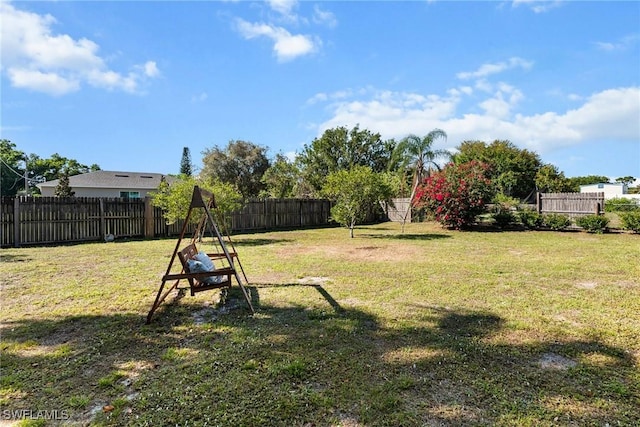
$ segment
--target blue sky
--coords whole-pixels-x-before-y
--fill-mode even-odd
[[[189,147],[195,169],[201,166],[202,150],[216,146],[225,147],[230,140],[246,140],[269,148],[269,155],[297,153],[327,128],[359,126],[381,134],[384,139],[425,134],[438,127],[449,135],[434,148],[452,149],[464,141],[505,139],[538,153],[544,162],[556,165],[567,177],[593,175],[640,177],[640,2],[514,1],[463,2],[459,1],[279,1],[50,2],[2,1],[1,138],[11,140],[20,150],[46,158],[56,153],[88,165],[96,162],[103,170],[178,173],[183,147]]]

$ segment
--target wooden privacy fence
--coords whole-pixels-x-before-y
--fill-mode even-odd
[[[544,214],[547,213],[555,213],[567,215],[573,217],[594,214],[600,215],[604,210],[604,192],[598,192],[596,193],[537,193],[537,200],[536,205],[538,213]]]
[[[110,234],[117,238],[149,238],[174,236],[180,233],[183,223],[166,224],[161,209],[152,206],[149,199],[97,198],[74,197],[70,198],[17,196],[19,197],[3,197],[0,202],[0,247],[92,241],[100,241]],[[322,199],[267,199],[265,200],[251,200],[239,211],[231,214],[230,231],[247,231],[295,227],[322,226],[330,223],[331,201]],[[193,231],[194,225],[187,231]]]
[[[542,214],[549,213],[556,213],[568,215],[570,217],[574,217],[592,214],[603,214],[605,201],[603,192],[595,193],[537,193],[537,199],[536,208],[538,212]],[[394,205],[386,205],[386,211],[389,221],[401,222],[408,208],[407,222],[411,222],[410,198],[397,198],[392,200]]]
[[[395,198],[391,200],[393,204],[386,204],[386,212],[387,216],[390,221],[399,222],[404,221],[406,215],[406,222],[412,222],[412,210],[410,204],[410,198]]]

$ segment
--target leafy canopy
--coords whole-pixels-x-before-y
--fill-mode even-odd
[[[368,214],[380,208],[380,202],[389,200],[392,196],[392,188],[385,173],[377,173],[367,166],[357,165],[347,170],[340,170],[330,173],[322,190],[322,194],[335,202],[331,210],[331,218],[338,223],[349,228],[351,237],[353,237],[355,225],[365,220]]]
[[[39,193],[35,185],[42,182],[60,179],[65,175],[70,176],[101,170],[97,163],[89,166],[80,163],[76,160],[67,158],[55,153],[48,159],[42,158],[35,154],[26,155],[23,151],[18,150],[15,144],[3,138],[0,142],[0,162],[1,196],[14,196],[19,191],[25,191],[25,165],[28,171],[26,193]]]
[[[537,154],[528,150],[517,148],[512,142],[505,140],[495,140],[490,144],[480,141],[464,141],[457,148],[459,152],[453,156],[455,163],[460,164],[474,160],[490,165],[489,177],[497,193],[520,199],[525,199],[535,191],[535,180],[537,172],[542,166],[541,160]]]
[[[400,169],[411,182],[412,194],[419,183],[422,183],[427,176],[429,176],[432,170],[440,171],[441,167],[437,162],[439,158],[450,160],[451,154],[445,150],[434,150],[433,145],[437,139],[446,139],[447,135],[443,130],[435,129],[422,137],[412,134],[407,136],[398,143],[394,149],[390,164],[390,169]]]
[[[191,202],[194,186],[197,186],[212,193],[215,198],[216,204],[223,217],[227,217],[234,211],[239,210],[242,206],[242,198],[230,184],[217,182],[216,183],[206,182],[190,176],[181,175],[178,180],[169,185],[166,180],[162,180],[157,191],[150,194],[152,199],[152,204],[157,207],[161,208],[166,221],[169,224],[185,219]],[[196,214],[192,214],[190,221],[197,222],[201,219],[203,214],[202,210],[195,210]]]
[[[205,150],[203,160],[203,169],[200,176],[205,181],[219,182],[229,184],[234,188],[246,199],[258,196],[266,188],[262,180],[263,175],[269,167],[270,163],[266,155],[267,148],[243,140],[231,140],[226,148],[222,149],[216,146],[210,149]]]
[[[319,192],[330,174],[342,170],[349,170],[356,166],[363,166],[368,167],[374,172],[382,172],[386,170],[395,144],[394,140],[383,141],[379,133],[373,133],[365,128],[361,130],[358,125],[350,130],[345,127],[339,127],[326,130],[320,138],[315,138],[310,145],[305,145],[303,150],[296,159],[302,172],[302,177],[310,189],[315,192]]]
[[[550,164],[546,164],[540,168],[536,174],[535,182],[537,191],[545,193],[550,193],[573,192],[574,188],[570,180],[565,177],[563,172],[560,172],[556,166]]]
[[[281,154],[277,154],[275,159],[262,177],[261,181],[266,187],[260,196],[275,198],[288,198],[302,196],[298,193],[299,185],[300,172],[295,163],[289,161],[289,159]]]

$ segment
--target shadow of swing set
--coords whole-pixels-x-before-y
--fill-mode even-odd
[[[229,234],[225,227],[216,204],[214,194],[194,186],[190,205],[179,237],[154,302],[147,316],[146,323],[150,323],[154,313],[170,293],[177,287],[181,280],[186,279],[189,284],[190,292],[192,296],[199,292],[215,289],[228,288],[232,287],[232,277],[236,279],[251,313],[255,313],[249,293],[244,284],[248,285],[248,280]],[[190,261],[195,259],[200,254],[195,242],[201,240],[207,230],[211,233],[216,248],[215,252],[205,254],[212,261],[218,261],[224,266],[215,268],[209,271],[196,271],[190,267]],[[189,244],[182,249],[180,247],[185,235],[189,220],[195,209],[204,209],[204,214],[194,232]],[[171,273],[176,257],[180,261],[182,268],[180,273]],[[174,282],[167,286],[167,282]]]

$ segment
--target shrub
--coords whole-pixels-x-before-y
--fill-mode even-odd
[[[640,233],[640,211],[635,211],[633,212],[624,212],[619,214],[619,217],[622,223],[622,228],[628,230],[634,231],[636,233]]]
[[[499,193],[494,199],[494,204],[491,215],[496,225],[501,228],[504,228],[516,222],[517,218],[514,212],[520,202],[516,199]]]
[[[617,197],[612,199],[606,200],[604,208],[605,212],[621,212],[636,211],[640,211],[640,205],[637,200],[628,198],[619,198]]]
[[[554,213],[548,214],[543,214],[543,225],[550,228],[551,230],[558,231],[563,230],[567,228],[572,224],[571,219],[567,215]]]
[[[500,205],[496,205],[491,215],[497,226],[501,228],[504,228],[516,222],[517,218],[514,212],[512,212],[510,208],[506,208]]]
[[[521,223],[528,229],[536,229],[540,228],[543,224],[543,216],[536,211],[531,209],[525,209],[518,213]]]
[[[594,215],[587,215],[576,218],[576,225],[591,233],[601,234],[606,231],[610,220],[606,217],[602,215]]]
[[[472,161],[458,164],[449,163],[445,168],[426,179],[423,185],[418,188],[415,198],[415,207],[424,207],[436,220],[446,227],[456,229],[468,228],[474,223],[476,216],[483,212],[485,204],[490,199],[492,190],[490,181],[487,177],[488,166],[478,161]]]

